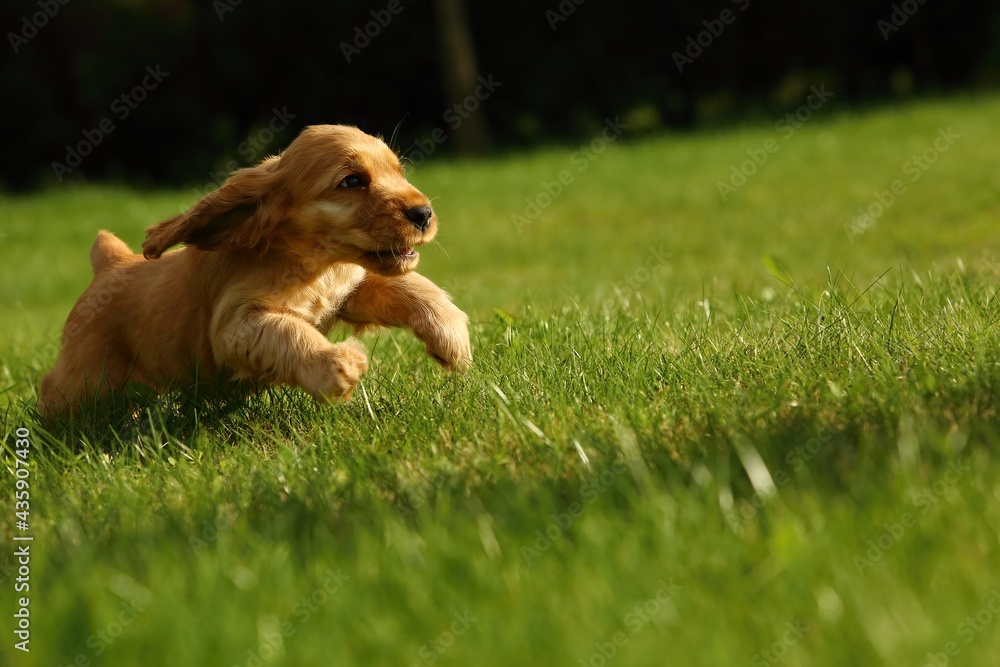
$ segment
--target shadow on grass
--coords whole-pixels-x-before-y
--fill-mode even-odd
[[[217,438],[235,445],[245,441],[247,431],[263,425],[272,430],[291,432],[292,428],[282,417],[290,412],[307,408],[311,400],[287,388],[269,388],[255,393],[242,389],[206,392],[199,389],[161,393],[142,385],[130,384],[123,392],[95,399],[83,404],[64,419],[44,419],[33,405],[9,406],[3,422],[11,424],[14,419],[24,422],[13,426],[28,426],[41,445],[71,456],[88,450],[112,453],[136,447],[174,443],[186,447],[197,441],[200,434],[210,432]]]

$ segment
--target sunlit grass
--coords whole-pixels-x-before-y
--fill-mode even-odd
[[[472,316],[476,363],[465,378],[445,377],[409,333],[390,331],[366,339],[374,364],[352,403],[320,408],[300,392],[282,389],[222,404],[144,393],[97,406],[64,431],[47,435],[33,418],[34,387],[55,358],[61,321],[90,278],[87,251],[97,228],[110,228],[137,248],[145,226],[173,213],[189,194],[97,187],[5,200],[0,213],[0,320],[6,465],[12,469],[14,429],[31,428],[32,653],[19,653],[8,633],[0,647],[6,664],[393,665],[899,664],[993,665],[1000,634],[996,572],[1000,570],[1000,475],[997,471],[998,307],[996,125],[1000,102],[990,97],[851,116],[831,108],[799,131],[727,202],[714,185],[774,133],[772,128],[615,142],[525,227],[511,220],[571,163],[572,147],[482,162],[422,167],[411,178],[432,197],[442,219],[441,241],[425,253],[421,270],[449,289]],[[962,136],[863,233],[852,239],[844,226],[948,125]],[[0,555],[4,617],[14,611],[12,548]],[[0,515],[5,537],[15,530],[13,484],[7,483]]]

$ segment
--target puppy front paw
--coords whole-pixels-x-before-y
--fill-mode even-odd
[[[367,371],[369,366],[365,347],[356,339],[349,339],[321,352],[316,364],[307,370],[302,382],[302,387],[318,401],[325,403],[346,400],[350,398],[362,375]]]
[[[467,315],[455,307],[447,316],[437,318],[418,335],[425,343],[428,355],[446,369],[463,375],[471,367],[472,357]]]

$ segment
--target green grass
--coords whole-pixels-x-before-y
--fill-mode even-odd
[[[319,408],[300,392],[278,389],[222,409],[175,397],[143,398],[141,412],[100,405],[90,422],[50,436],[36,423],[32,407],[39,377],[54,362],[62,321],[89,279],[87,252],[97,228],[110,228],[137,248],[144,228],[190,202],[191,192],[141,192],[98,186],[4,199],[0,215],[0,341],[5,467],[12,474],[15,428],[30,427],[32,653],[12,648],[14,476],[5,473],[0,518],[3,531],[0,665],[190,665],[753,665],[993,665],[1000,640],[1000,425],[998,171],[1000,97],[978,97],[851,115],[831,105],[789,138],[761,126],[719,133],[622,139],[578,172],[568,147],[476,163],[439,164],[414,170],[413,180],[434,199],[442,224],[439,243],[424,253],[422,271],[450,290],[472,317],[476,365],[466,378],[445,377],[406,331],[367,338],[373,366],[351,404]],[[846,230],[859,206],[868,206],[948,126],[961,135],[866,232],[851,240]],[[715,184],[771,137],[781,149],[725,202]],[[535,220],[518,230],[511,219],[566,169],[575,179]]]

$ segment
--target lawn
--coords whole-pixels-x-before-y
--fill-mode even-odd
[[[1000,417],[999,197],[1000,97],[980,95],[855,113],[829,104],[791,133],[768,122],[711,132],[641,136],[626,129],[612,141],[547,149],[474,162],[431,160],[410,174],[438,209],[442,232],[422,257],[421,271],[448,289],[472,318],[475,366],[465,378],[446,377],[405,331],[365,337],[373,367],[350,404],[322,408],[298,391],[276,389],[223,409],[173,396],[140,398],[139,411],[100,406],[66,432],[46,433],[33,412],[38,380],[55,359],[62,322],[90,277],[88,250],[98,228],[111,229],[137,249],[146,227],[191,203],[193,190],[144,192],[99,184],[2,199],[0,210],[0,411],[3,415],[5,479],[0,496],[1,665],[425,666],[430,665],[994,665],[1000,644]],[[29,530],[15,527],[15,475],[19,448],[28,462]],[[30,595],[30,654],[15,649],[14,613]],[[16,549],[30,543],[29,592],[19,592]],[[27,451],[15,445],[18,427],[31,431]]]

